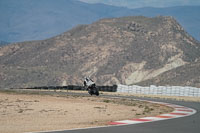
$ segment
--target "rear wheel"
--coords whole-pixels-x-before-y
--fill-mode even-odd
[[[99,96],[99,91],[95,86],[94,88],[90,88],[88,89],[88,93],[91,95],[96,94],[94,95]]]
[[[89,89],[88,92],[90,95],[93,95],[93,93],[91,89]]]
[[[95,95],[98,96],[99,96],[99,92],[98,88],[95,87],[94,90],[95,88]]]

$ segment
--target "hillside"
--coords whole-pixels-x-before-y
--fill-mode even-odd
[[[137,17],[127,17],[107,19],[103,19],[88,25],[81,25],[72,29],[71,30],[60,35],[46,40],[17,43],[0,48],[0,88],[9,87],[24,87],[50,85],[54,86],[59,85],[73,84],[82,85],[83,78],[86,76],[90,76],[96,81],[98,85],[123,84],[136,84],[156,77],[168,72],[169,72],[167,79],[173,78],[173,73],[170,73],[171,70],[182,71],[194,65],[194,71],[199,69],[194,63],[198,61],[200,56],[200,44],[185,32],[173,17],[163,17],[161,16],[153,18],[139,16]],[[182,85],[181,83],[186,82],[188,78],[174,78],[176,85]],[[198,72],[191,75],[187,73],[187,77],[192,77],[199,76]],[[192,81],[187,84],[193,86],[195,86]],[[156,84],[162,83],[161,81]]]
[[[7,42],[18,42],[34,40],[40,40],[49,38],[55,36],[64,32],[80,24],[89,24],[102,18],[118,17],[127,16],[136,16],[140,15],[144,16],[153,17],[160,15],[167,16],[171,16],[175,17],[178,22],[183,26],[186,31],[198,40],[200,40],[200,24],[199,22],[200,18],[199,14],[200,10],[200,6],[190,6],[162,8],[147,8],[149,7],[135,9],[131,9],[100,4],[91,4],[85,3],[75,0],[61,0],[57,1],[53,0],[16,0],[0,0],[0,19],[1,17],[0,26],[0,40],[3,40]]]
[[[0,41],[0,47],[4,45],[10,44],[9,43],[4,41]]]
[[[169,71],[165,72],[158,76],[154,78],[137,83],[139,85],[148,86],[153,84],[160,85],[174,85],[189,86],[193,86],[200,87],[200,61],[194,61],[196,62],[192,63],[182,66],[176,68]]]
[[[149,7],[134,9],[135,15],[142,15],[150,17],[153,17],[158,15],[167,16],[173,16],[183,27],[186,31],[196,39],[200,41],[200,27],[199,22],[200,18],[198,14],[199,14],[200,10],[200,6],[175,6],[175,7],[157,8],[153,8]]]

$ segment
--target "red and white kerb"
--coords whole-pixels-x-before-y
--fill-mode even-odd
[[[178,105],[166,103],[160,102],[147,101],[147,102],[154,103],[158,104],[163,105],[174,108],[174,111],[170,113],[158,115],[159,116],[147,117],[140,118],[134,119],[125,120],[110,122],[107,124],[111,125],[123,125],[134,124],[150,122],[164,120],[176,118],[188,116],[192,115],[196,113],[196,110],[195,110],[191,108],[186,107]]]

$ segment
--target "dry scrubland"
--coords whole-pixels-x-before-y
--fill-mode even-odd
[[[81,128],[86,127],[107,125],[108,121],[112,121],[149,116],[156,115],[172,111],[172,109],[164,106],[143,102],[127,99],[106,99],[101,97],[79,96],[76,95],[74,96],[67,95],[67,93],[64,95],[60,95],[57,93],[52,95],[48,95],[41,93],[39,95],[23,92],[23,94],[20,92],[8,92],[0,91],[0,132],[9,133],[15,133],[35,131],[54,130],[62,129]]]

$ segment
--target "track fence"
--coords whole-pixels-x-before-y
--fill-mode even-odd
[[[123,85],[118,85],[117,88],[117,92],[123,92],[137,94],[157,95],[174,96],[187,96],[196,97],[200,97],[200,88],[191,87],[187,86],[184,87],[180,86],[158,86],[152,85],[148,87],[144,87],[135,85],[131,86]]]

